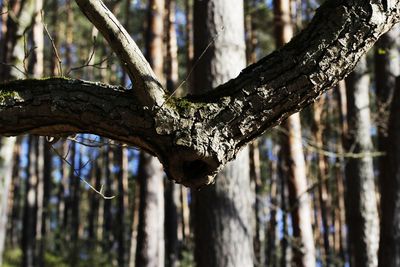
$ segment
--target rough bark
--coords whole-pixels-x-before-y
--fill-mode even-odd
[[[229,266],[253,266],[253,243],[252,214],[251,207],[253,195],[250,185],[249,168],[249,152],[247,146],[238,155],[236,160],[228,164],[220,173],[213,186],[194,192],[194,204],[195,260],[198,267]],[[194,71],[194,82],[197,86],[197,93],[212,87],[237,75],[246,62],[245,52],[243,0],[215,0],[201,1],[195,0],[194,5],[194,56],[197,61],[212,39],[213,43],[203,55]],[[196,174],[197,170],[194,165],[190,171]]]
[[[312,102],[322,93],[333,86],[353,69],[359,58],[373,45],[380,35],[387,31],[400,19],[400,2],[380,3],[360,1],[340,1],[328,0],[319,8],[309,26],[287,45],[243,70],[238,77],[201,96],[191,96],[181,99],[171,98],[166,101],[165,93],[141,58],[138,62],[137,51],[132,52],[134,42],[124,34],[123,28],[99,0],[79,0],[80,7],[106,37],[122,62],[136,70],[142,67],[144,72],[136,71],[133,79],[134,89],[126,91],[122,88],[74,80],[52,79],[37,81],[19,81],[1,85],[0,112],[0,134],[13,135],[29,132],[46,135],[51,135],[87,132],[98,134],[141,147],[160,158],[168,175],[173,179],[188,186],[197,187],[211,182],[222,166],[235,157],[241,148],[261,133]],[[214,85],[202,89],[209,91]],[[108,93],[107,99],[102,98]]]
[[[349,231],[349,247],[351,258],[351,264],[355,266],[377,266],[378,262],[377,256],[379,241],[379,225],[372,157],[368,154],[372,149],[372,142],[370,133],[371,127],[369,101],[369,77],[367,73],[367,65],[366,58],[363,57],[352,74],[346,79],[347,93],[348,125],[346,148],[347,152],[360,153],[361,158],[348,158],[345,166],[346,178],[346,218]]]

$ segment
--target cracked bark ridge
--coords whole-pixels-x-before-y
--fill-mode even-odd
[[[133,78],[134,90],[128,90],[121,87],[61,78],[38,80],[23,80],[0,85],[0,134],[11,135],[30,133],[53,136],[61,134],[80,133],[93,133],[139,147],[158,157],[170,178],[187,186],[196,187],[211,183],[215,175],[228,161],[232,160],[241,148],[269,128],[280,123],[290,115],[304,108],[351,72],[358,60],[376,41],[379,37],[400,20],[400,1],[392,1],[386,7],[375,1],[342,1],[328,0],[317,11],[310,25],[285,46],[243,70],[237,77],[203,95],[180,98],[166,98],[154,75],[147,68],[138,51],[130,55],[132,59],[117,49],[130,49],[130,45],[116,39],[109,38],[112,47],[122,62],[135,61],[130,66],[137,74]],[[100,31],[105,35],[119,30],[108,27]],[[151,77],[152,83],[139,83],[134,78],[145,80]],[[87,13],[101,12],[79,5]],[[93,14],[86,14],[98,28],[101,24],[93,22]],[[139,71],[142,67],[149,72],[150,76]],[[102,2],[90,0],[77,2]]]

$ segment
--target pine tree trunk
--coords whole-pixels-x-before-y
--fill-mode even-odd
[[[12,178],[13,176],[12,183],[12,187],[10,197],[11,201],[10,206],[9,224],[8,231],[9,245],[13,248],[17,247],[20,242],[21,232],[18,226],[20,225],[22,219],[21,212],[23,204],[22,194],[21,192],[22,190],[21,185],[22,181],[20,173],[20,166],[19,166],[21,155],[21,147],[22,137],[17,137],[15,147],[14,145],[13,159],[14,165],[13,163]]]
[[[253,195],[250,185],[248,148],[244,148],[238,155],[235,161],[228,164],[219,174],[216,179],[215,184],[194,193],[194,222],[195,244],[195,260],[198,267],[229,266],[253,266],[253,256],[252,214],[251,206]],[[223,82],[237,75],[242,67],[246,64],[244,34],[243,1],[239,0],[207,0],[207,1],[194,1],[194,54],[198,64],[194,72],[194,80],[196,87],[205,90],[198,93],[209,90],[214,86]],[[214,42],[200,60],[199,57],[213,38]]]
[[[386,267],[398,266],[400,263],[400,247],[398,246],[399,238],[396,237],[400,229],[397,223],[396,215],[399,211],[399,200],[397,196],[400,192],[397,169],[398,164],[398,156],[396,151],[398,136],[398,126],[394,119],[397,119],[398,105],[399,98],[394,98],[392,103],[393,93],[397,96],[399,86],[395,84],[396,77],[400,74],[399,53],[399,42],[400,28],[396,26],[391,31],[381,36],[376,45],[375,52],[375,65],[376,91],[378,114],[378,147],[379,151],[386,152],[386,156],[379,158],[379,181],[381,196],[381,227],[379,251],[379,266]],[[392,121],[388,122],[390,116],[392,117]]]
[[[180,186],[173,181],[167,179],[166,183],[165,194],[165,243],[166,247],[165,251],[166,255],[166,266],[174,267],[179,265],[179,242],[183,241],[179,239],[178,234],[180,234],[178,230],[178,225],[181,220]],[[177,43],[177,39],[175,27],[175,12],[176,4],[175,0],[166,0],[166,41],[167,45],[166,56],[166,85],[169,92],[176,94],[180,94],[180,92],[173,92],[177,89],[178,83],[178,63],[177,54],[178,50]]]
[[[117,243],[118,266],[122,267],[126,266],[126,247],[127,243],[126,234],[127,234],[126,227],[126,213],[129,209],[128,200],[128,151],[125,147],[117,148],[116,155],[116,160],[119,170],[117,175],[118,187],[117,209],[116,220],[115,234]]]
[[[2,264],[2,258],[4,251],[5,246],[6,234],[8,215],[8,206],[9,195],[11,188],[13,164],[19,164],[12,161],[13,157],[12,158],[16,137],[8,138],[2,137],[0,140],[0,173],[2,174],[0,178],[0,190],[1,194],[0,199],[0,267]]]
[[[32,267],[36,266],[35,251],[36,243],[35,245],[36,231],[37,192],[36,188],[38,180],[37,173],[37,160],[38,138],[30,135],[29,140],[28,155],[29,155],[26,172],[25,192],[25,202],[24,206],[22,242],[21,246],[23,255],[22,258],[22,267]]]
[[[386,176],[384,181],[384,185],[381,185],[381,208],[382,206],[381,237],[379,251],[379,266],[386,267],[394,267],[400,265],[400,245],[399,241],[400,231],[400,215],[399,211],[400,207],[400,200],[399,196],[400,186],[400,169],[398,163],[400,159],[399,147],[400,143],[400,126],[399,122],[400,102],[400,78],[397,76],[395,90],[390,112],[390,116],[388,128],[387,145],[386,155],[384,157],[385,163],[384,167],[386,168],[384,173]]]
[[[164,187],[163,182],[164,174],[162,166],[157,158],[141,152],[139,164],[140,164],[139,176],[140,196],[139,220],[136,255],[136,266],[150,267],[155,266],[164,266],[165,256],[164,233]],[[146,34],[146,56],[156,75],[162,80],[163,74],[163,51],[164,11],[165,5],[164,0],[150,0],[148,7],[148,28]]]
[[[371,129],[369,101],[369,77],[367,71],[366,58],[364,57],[359,61],[355,70],[349,76],[346,81],[347,91],[348,129],[346,147],[347,152],[357,153],[361,153],[361,157],[357,158],[348,158],[345,169],[346,173],[346,214],[349,233],[349,249],[351,257],[351,264],[355,266],[377,266],[378,261],[377,258],[379,238],[379,225],[372,157],[368,153],[372,151],[373,147],[370,133]]]
[[[302,136],[300,118],[298,113],[289,117],[284,124],[285,133],[282,137],[282,148],[286,163],[284,175],[288,177],[289,197],[291,214],[293,226],[293,234],[297,241],[297,247],[293,251],[293,260],[297,266],[303,266],[312,267],[316,264],[314,241],[311,220],[312,213],[310,200],[307,191],[308,188],[306,176],[306,169],[304,155],[302,147]],[[290,14],[290,0],[274,0],[274,13],[276,24],[275,28],[277,44],[278,48],[288,42],[292,38],[293,34],[292,24]]]

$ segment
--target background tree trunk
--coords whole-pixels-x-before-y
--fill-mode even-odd
[[[364,57],[359,61],[355,70],[350,74],[346,80],[347,93],[348,127],[346,150],[353,153],[361,153],[360,158],[348,158],[345,169],[346,173],[346,217],[349,230],[349,246],[351,257],[351,264],[355,266],[377,266],[378,261],[377,257],[379,241],[379,222],[377,208],[375,183],[374,178],[372,157],[368,154],[373,148],[370,134],[371,128],[370,119],[369,96],[369,77],[367,74],[366,58]]]
[[[400,170],[399,165],[400,155],[399,151],[400,139],[400,126],[399,122],[400,102],[400,79],[398,76],[390,112],[390,116],[386,148],[386,154],[384,157],[384,164],[382,167],[387,168],[384,172],[386,176],[380,181],[385,183],[381,187],[381,206],[382,210],[381,233],[381,237],[379,251],[379,266],[386,267],[394,267],[400,265],[400,245],[399,241],[400,231],[400,200],[399,196],[400,188]]]
[[[312,215],[311,208],[311,204],[309,199],[304,156],[302,145],[302,137],[300,117],[299,112],[289,117],[283,125],[285,132],[282,136],[282,146],[284,161],[286,165],[284,169],[284,175],[288,177],[288,181],[290,208],[293,227],[293,234],[297,242],[293,249],[294,257],[294,261],[297,266],[305,266],[310,267],[315,266],[316,261],[315,256],[315,250],[311,219]],[[276,24],[275,29],[277,45],[279,47],[290,41],[293,35],[292,23],[290,14],[290,0],[274,0],[274,15]]]
[[[164,234],[164,187],[163,182],[164,174],[162,166],[157,158],[141,152],[139,161],[140,167],[139,175],[140,197],[139,219],[136,256],[136,266],[150,267],[155,266],[164,266],[165,257]],[[148,7],[148,22],[146,36],[146,56],[156,75],[161,79],[163,75],[163,51],[164,11],[165,5],[164,0],[150,0]]]
[[[393,101],[400,101],[398,97],[393,99],[393,94],[397,96],[398,92],[399,86],[395,84],[396,78],[400,73],[399,54],[399,47],[400,26],[395,26],[391,31],[381,36],[376,45],[375,50],[375,68],[376,90],[377,104],[378,114],[377,118],[378,134],[378,150],[386,153],[386,156],[379,158],[379,181],[381,197],[381,227],[379,247],[379,266],[384,267],[392,267],[400,265],[400,252],[397,235],[399,231],[396,221],[396,215],[399,211],[398,201],[400,200],[396,197],[400,191],[397,179],[398,175],[396,172],[399,160],[396,150],[399,131],[398,125],[395,121],[397,117],[396,113],[390,112],[397,112],[398,103]],[[393,117],[389,125],[389,117]]]
[[[228,164],[219,174],[215,180],[215,184],[194,193],[194,205],[195,259],[198,267],[229,266],[253,266],[253,238],[251,202],[254,197],[250,186],[248,148],[244,148],[238,155],[235,161]],[[194,0],[194,54],[198,64],[194,72],[194,82],[197,88],[201,88],[202,92],[206,91],[238,74],[240,70],[246,63],[244,35],[243,0],[210,0],[204,1]],[[198,59],[212,40],[213,42],[202,58]]]
[[[2,257],[4,253],[6,234],[8,215],[8,205],[9,195],[11,188],[12,176],[13,164],[12,159],[14,158],[9,156],[13,154],[13,152],[16,139],[15,137],[9,138],[4,138],[4,137],[0,139],[0,171],[1,175],[0,180],[0,190],[1,194],[0,201],[0,266],[2,266]]]

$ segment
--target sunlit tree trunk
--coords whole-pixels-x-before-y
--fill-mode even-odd
[[[310,200],[307,191],[308,187],[307,183],[305,162],[302,144],[302,138],[300,118],[298,113],[289,117],[283,126],[285,131],[282,135],[282,146],[283,154],[287,166],[284,175],[288,177],[288,181],[290,208],[293,227],[293,234],[297,241],[297,247],[293,251],[293,260],[297,266],[305,266],[310,267],[315,266],[316,261],[315,256],[315,251],[313,234],[311,222],[311,218],[312,214]],[[293,34],[292,24],[290,14],[290,0],[274,0],[274,9],[276,37],[278,47],[282,46],[292,38]]]
[[[12,158],[16,137],[8,138],[2,137],[0,140],[0,175],[1,173],[0,182],[0,190],[1,194],[0,199],[0,267],[2,264],[2,257],[4,252],[6,235],[7,224],[8,216],[8,206],[9,195],[11,187],[13,164],[18,164],[12,162],[13,156]]]
[[[251,206],[253,196],[250,184],[248,147],[240,152],[235,161],[228,164],[217,177],[214,185],[202,189],[194,193],[195,260],[198,267],[229,266],[253,266],[253,256],[252,213]],[[202,90],[194,93],[201,93],[237,75],[242,67],[246,64],[244,32],[243,1],[239,0],[211,0],[203,1],[195,0],[194,5],[194,54],[198,64],[194,71],[194,84]],[[214,42],[199,60],[199,58],[213,38]]]
[[[378,261],[377,257],[379,241],[379,225],[372,157],[368,153],[372,151],[371,129],[369,99],[369,92],[370,80],[367,71],[367,63],[364,56],[358,63],[357,67],[349,76],[346,80],[347,92],[348,126],[346,148],[347,152],[356,153],[362,155],[358,158],[348,158],[345,168],[346,174],[346,214],[349,233],[349,247],[351,258],[351,264],[355,266],[377,266]]]
[[[128,151],[126,147],[117,148],[116,155],[116,160],[118,168],[117,178],[118,184],[117,212],[116,216],[116,220],[115,233],[117,244],[117,254],[118,266],[124,267],[126,264],[127,239],[126,237],[127,233],[126,226],[127,221],[126,218],[126,214],[129,208],[128,201]]]
[[[164,266],[165,257],[164,234],[164,187],[163,182],[164,174],[163,169],[158,159],[141,151],[140,160],[140,169],[139,173],[140,195],[139,222],[138,228],[136,260],[136,266]],[[164,0],[150,0],[148,7],[148,26],[146,34],[146,56],[156,75],[162,80],[163,74],[163,53],[164,11],[165,5]]]

